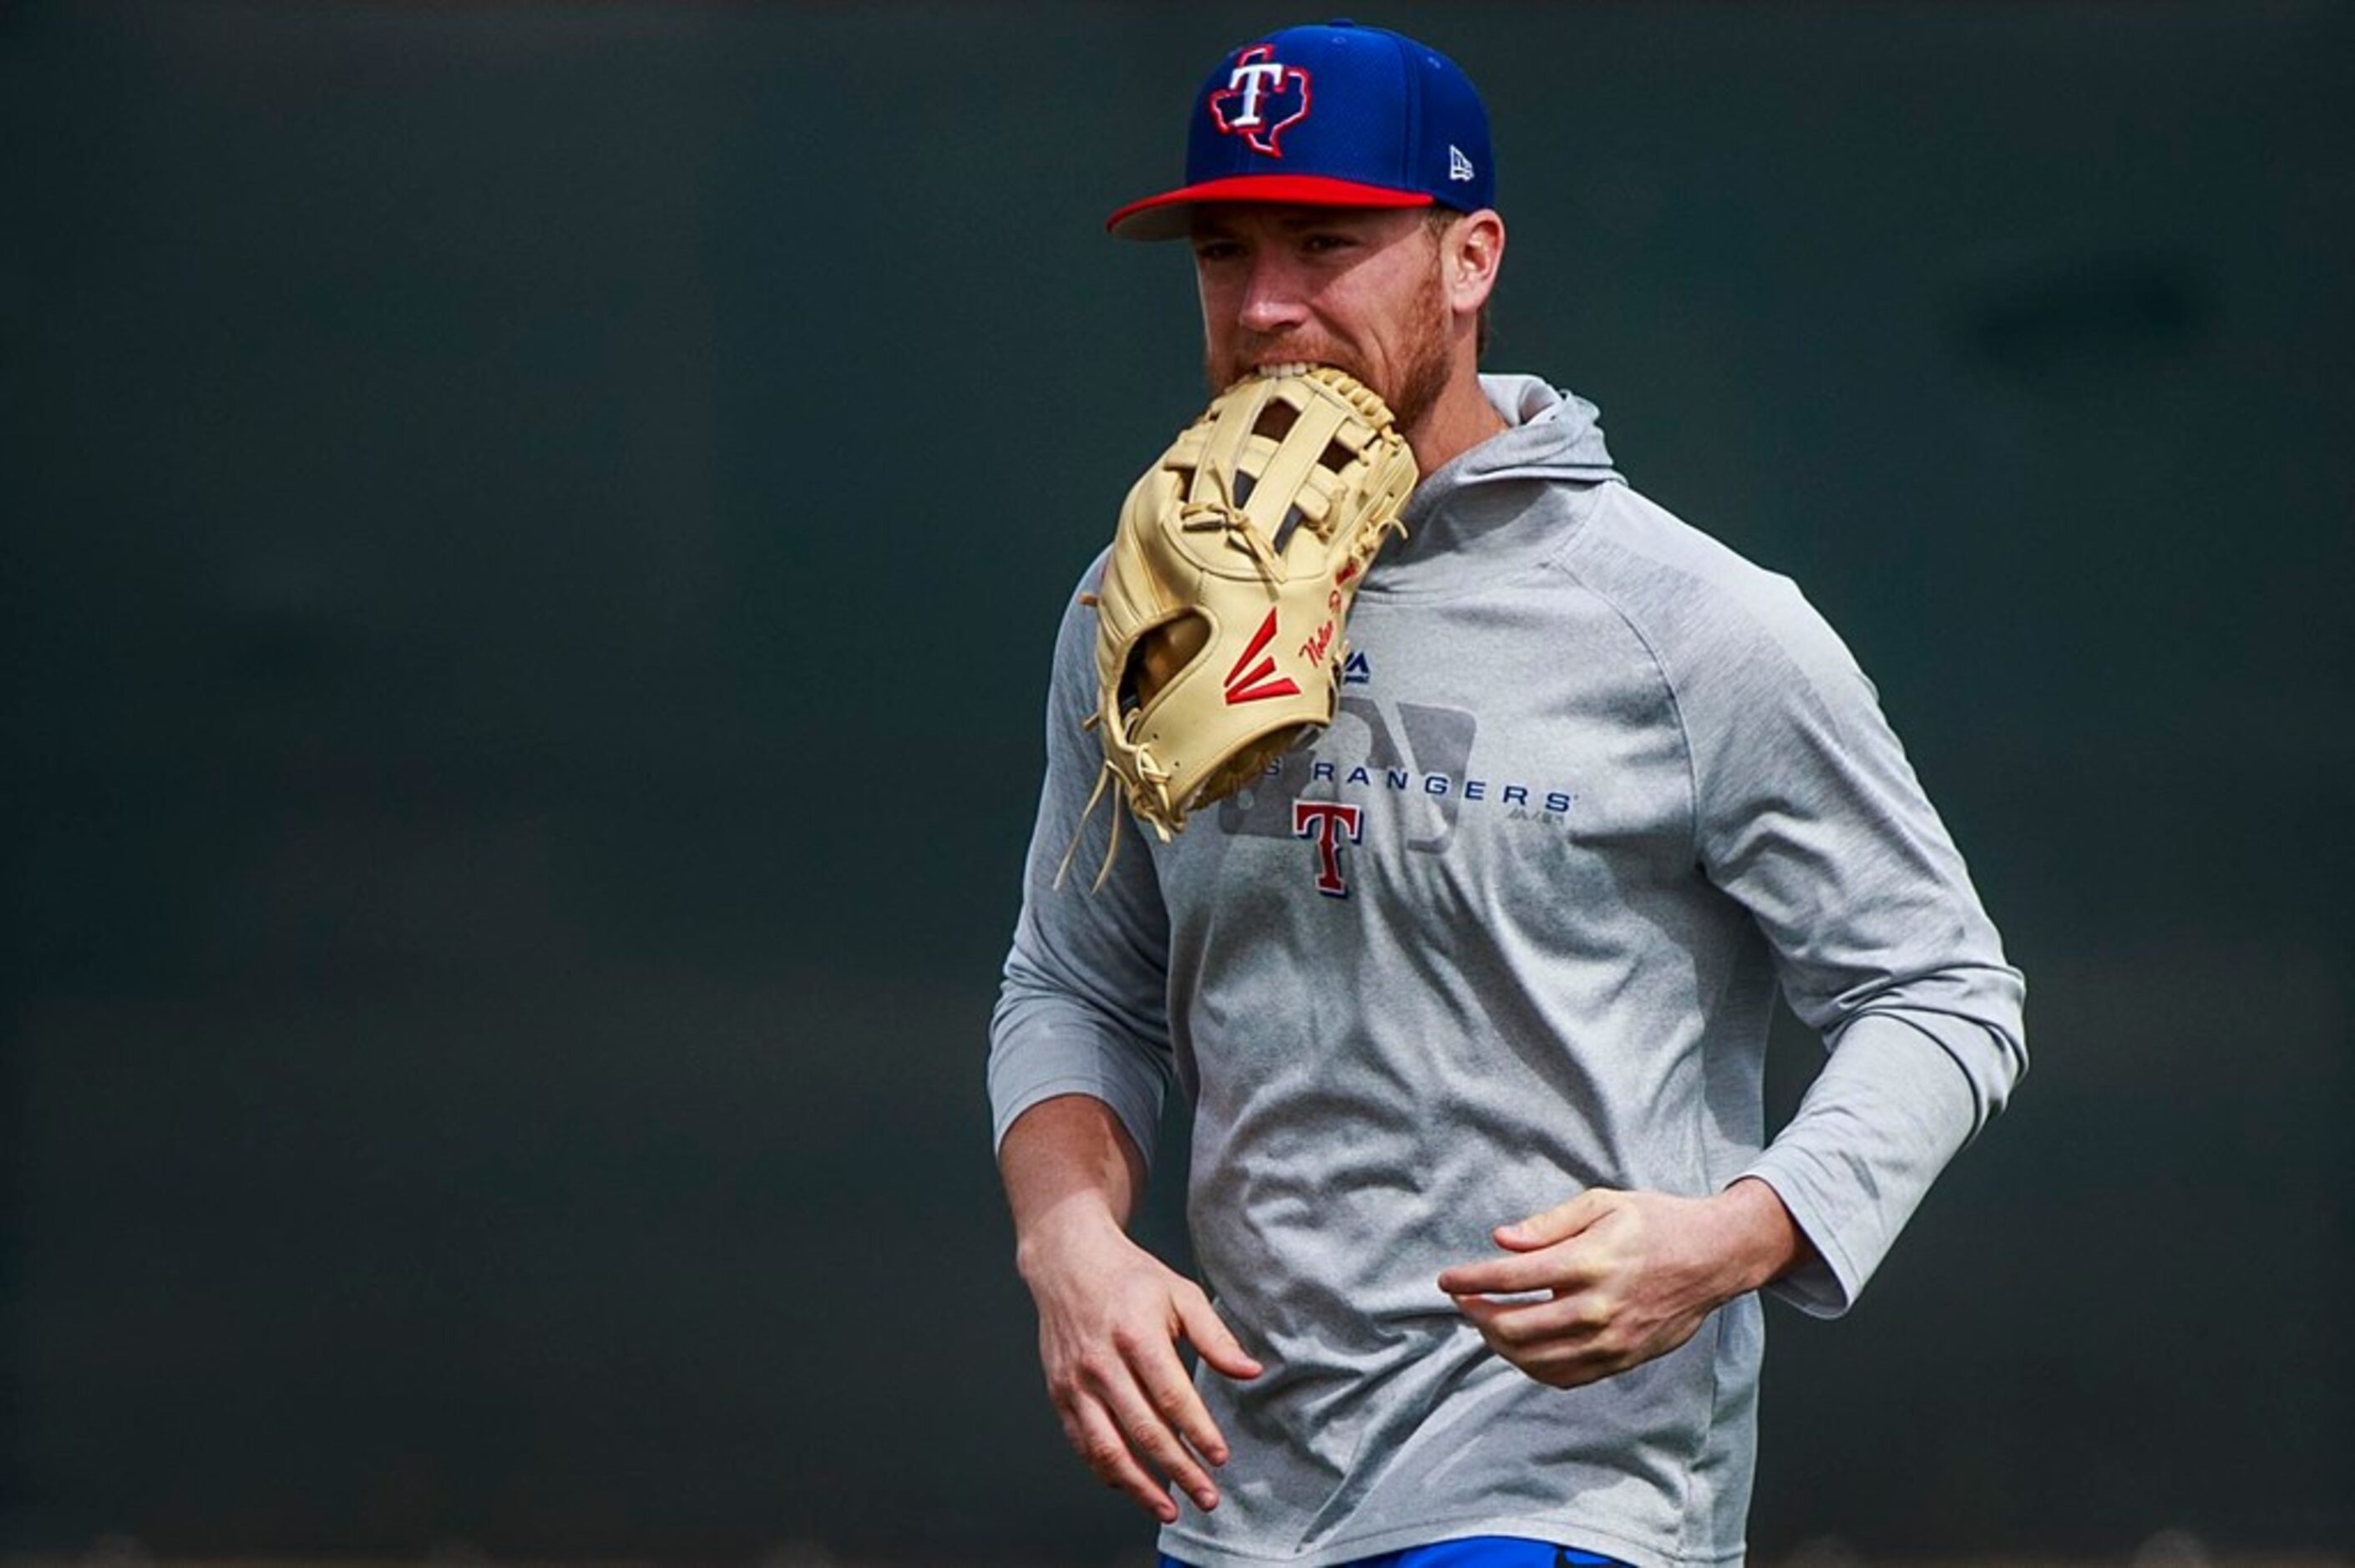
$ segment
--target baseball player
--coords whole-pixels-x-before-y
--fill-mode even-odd
[[[1185,184],[1114,213],[1114,234],[1191,243],[1213,387],[1316,379],[1376,394],[1420,475],[1334,639],[1208,607],[1206,641],[1163,663],[1208,673],[1214,711],[1329,675],[1332,720],[1222,796],[1205,789],[1178,832],[1132,833],[1094,886],[1056,875],[1075,840],[1094,846],[1168,774],[1139,768],[1114,593],[1122,551],[1091,567],[1063,621],[1050,685],[1046,778],[988,1064],[998,1151],[1052,1404],[1085,1463],[1160,1520],[1164,1561],[1202,1568],[1379,1563],[1386,1568],[1740,1562],[1752,1481],[1764,1292],[1825,1318],[1849,1308],[1940,1169],[1999,1107],[2023,1069],[2022,985],[1857,664],[1797,591],[1637,494],[1613,466],[1593,405],[1533,376],[1477,373],[1483,314],[1507,251],[1484,106],[1450,60],[1397,33],[1337,22],[1276,32],[1226,55],[1194,100]],[[1125,1234],[1173,1078],[1195,1108],[1188,1217],[1203,1281],[1181,1277]],[[1827,1061],[1790,1124],[1766,1139],[1760,1079],[1776,994],[1825,1039]],[[1121,517],[1124,537],[1241,530],[1239,495],[1156,506],[1146,483]],[[1286,516],[1351,527],[1322,489]],[[1247,538],[1272,594],[1296,575]],[[1274,485],[1276,433],[1241,440]],[[1088,812],[1111,765],[1123,785],[1111,814]]]

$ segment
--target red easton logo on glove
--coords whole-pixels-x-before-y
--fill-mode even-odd
[[[1225,699],[1228,705],[1298,694],[1300,689],[1290,677],[1276,677],[1273,656],[1262,656],[1277,631],[1276,611],[1271,608],[1265,620],[1224,679]]]
[[[1209,95],[1209,107],[1221,133],[1242,135],[1253,151],[1281,158],[1278,139],[1282,132],[1307,116],[1310,106],[1310,72],[1272,60],[1273,46],[1263,44],[1245,49],[1238,56],[1226,90]]]

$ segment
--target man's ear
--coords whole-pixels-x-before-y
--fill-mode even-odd
[[[1486,304],[1496,282],[1505,248],[1505,228],[1500,216],[1495,210],[1483,208],[1449,226],[1443,235],[1442,276],[1451,311],[1462,314],[1476,314]]]

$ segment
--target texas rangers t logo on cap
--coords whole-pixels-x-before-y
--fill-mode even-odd
[[[1273,60],[1273,45],[1262,44],[1242,50],[1237,57],[1225,90],[1209,93],[1207,103],[1221,133],[1241,134],[1252,148],[1269,156],[1282,157],[1278,139],[1282,132],[1307,116],[1310,106],[1310,72]]]

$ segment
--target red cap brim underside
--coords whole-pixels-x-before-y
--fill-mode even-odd
[[[1431,195],[1316,176],[1255,175],[1225,177],[1192,185],[1134,202],[1115,211],[1106,222],[1107,231],[1118,238],[1145,240],[1183,238],[1189,232],[1191,207],[1207,202],[1246,202],[1280,205],[1397,208],[1423,207],[1435,205]]]

